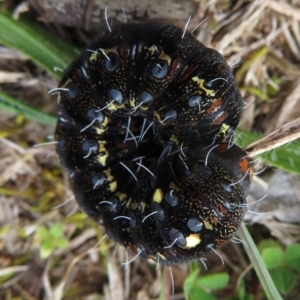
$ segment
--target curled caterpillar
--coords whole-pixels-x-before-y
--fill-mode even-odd
[[[174,26],[161,24],[130,25],[125,24],[95,38],[65,72],[59,86],[61,91],[58,97],[57,150],[62,165],[67,172],[78,203],[83,210],[98,223],[104,226],[108,235],[127,249],[167,265],[182,263],[195,260],[228,242],[234,235],[245,214],[245,203],[251,180],[251,159],[247,157],[247,153],[235,145],[231,145],[229,138],[240,120],[243,101],[237,88],[231,69],[220,53],[204,46],[189,34],[182,37],[182,31]]]

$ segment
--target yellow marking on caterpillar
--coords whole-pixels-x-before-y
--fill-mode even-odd
[[[172,58],[171,60],[171,57],[166,54],[165,53],[162,49],[161,52],[158,58],[162,60],[166,60],[168,62],[168,66],[170,66]]]
[[[129,198],[125,205],[126,205],[127,209],[128,208],[131,206],[132,198]]]
[[[123,103],[121,105],[117,105],[113,103],[112,103],[106,108],[111,111],[115,111],[119,109],[121,109],[125,107]]]
[[[152,46],[148,48],[148,50],[151,54],[152,55],[156,52],[154,51],[158,51],[158,49],[156,45],[152,45]]]
[[[204,225],[206,229],[208,229],[212,230],[213,228],[212,224],[210,222],[204,221]]]
[[[118,192],[115,194],[116,198],[117,196],[119,200],[122,201],[126,199],[127,198],[127,194],[122,193]]]
[[[143,213],[146,207],[146,203],[145,202],[141,202],[141,210]]]
[[[205,80],[200,78],[196,76],[191,79],[196,82],[200,88],[200,89],[204,90],[207,95],[211,96],[215,96],[215,92],[216,91],[205,88],[204,83]]]
[[[129,100],[130,106],[134,108],[136,105],[136,100],[134,96],[133,98],[130,94],[130,99]]]
[[[117,189],[117,181],[112,181],[114,182],[111,182],[109,186],[110,186],[110,190],[111,192],[115,192]]]
[[[136,210],[138,207],[139,205],[136,201],[134,204],[133,202],[130,206],[130,207],[132,210]]]
[[[62,84],[60,88],[66,88],[69,83],[73,81],[70,79],[67,80],[67,81]],[[61,98],[60,92],[57,97],[57,104],[61,104],[60,103],[62,99]]]
[[[106,127],[109,122],[108,118],[106,116],[101,124],[102,127]]]
[[[111,181],[110,185],[109,183],[110,191],[112,192],[116,191],[117,187],[117,182],[113,176],[112,177],[111,170],[109,169],[105,170],[103,172],[106,176],[109,181]]]
[[[97,48],[99,49],[99,53],[98,51],[92,52],[92,54],[91,54],[89,59],[91,63],[93,63],[97,61],[97,56],[102,54],[103,55],[105,54],[106,55],[111,52],[118,53],[117,50],[116,46],[115,48],[104,49],[102,48]]]
[[[97,160],[102,166],[106,166],[106,159],[107,159],[109,155],[108,152],[104,152],[106,153],[104,154],[99,155]]]
[[[60,104],[61,100],[61,95],[59,93],[57,96],[57,104]]]
[[[223,123],[220,130],[221,134],[222,132],[225,136],[227,132],[230,127],[230,126],[224,123],[224,125]]]
[[[97,134],[103,134],[105,132],[106,128],[100,128],[96,127],[95,129],[96,129]]]
[[[139,105],[139,109],[143,111],[147,111],[149,108],[150,107],[146,107],[141,105],[140,107]]]
[[[183,249],[189,249],[194,247],[201,243],[201,239],[199,234],[190,234],[190,235],[186,237],[186,245],[181,248],[185,248]]]
[[[163,260],[167,260],[165,256],[158,252],[157,251],[157,255]]]
[[[162,202],[164,196],[162,190],[160,189],[156,189],[153,196],[153,201],[158,202],[156,203],[161,203],[161,200]]]
[[[156,110],[153,115],[154,115],[154,118],[155,116],[160,123],[161,123],[161,118],[158,112]]]
[[[64,82],[61,86],[61,88],[66,88],[69,83],[73,81],[70,79],[68,79],[68,80]]]
[[[170,182],[169,187],[171,189],[175,190],[176,188],[176,184],[174,182]]]
[[[179,146],[179,142],[176,136],[172,135],[170,138],[170,141],[172,141],[178,146]]]
[[[118,53],[117,49],[115,46],[114,48],[102,49],[104,48],[99,48],[100,51],[106,54],[110,53],[111,52],[119,54]]]
[[[92,127],[96,129],[97,134],[101,134],[105,132],[106,128],[106,127],[109,123],[109,121],[107,117],[106,116],[100,126],[102,128],[96,127]]]
[[[105,143],[101,142],[97,144],[99,144],[99,152],[103,152],[107,153],[107,151],[105,147]]]
[[[113,181],[114,179],[115,178],[111,175],[111,171],[109,168],[108,170],[104,170],[103,172],[106,176],[107,180]]]
[[[89,60],[90,60],[91,63],[95,63],[97,60],[98,52],[93,52],[90,56]]]

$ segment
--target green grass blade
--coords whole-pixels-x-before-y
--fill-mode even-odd
[[[262,160],[269,165],[273,166],[288,172],[300,175],[300,167],[299,169],[300,161],[300,141],[294,141],[288,145],[284,145],[263,154],[258,157]],[[238,138],[237,143],[240,147],[244,147],[257,140],[263,137],[259,134],[238,130],[236,130],[237,135],[241,134],[240,138]]]
[[[23,18],[17,21],[0,11],[0,43],[8,47],[16,50],[22,53],[46,70],[55,77],[59,79],[62,73],[56,72],[52,68],[57,67],[64,70],[69,64],[78,54],[77,50],[67,44],[57,36],[51,34],[45,30],[39,25],[31,22]]]
[[[13,114],[20,115],[24,116],[26,119],[44,124],[49,125],[55,126],[56,122],[57,122],[57,118],[53,116],[35,109],[34,109],[27,105],[8,95],[0,91],[0,109],[2,109]]]
[[[275,285],[271,277],[261,256],[245,224],[243,222],[239,231],[239,235],[242,240],[245,241],[247,245],[244,245],[246,251],[259,279],[267,298],[270,300],[282,300],[282,298],[275,286]]]

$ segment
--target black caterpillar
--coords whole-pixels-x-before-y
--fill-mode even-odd
[[[104,33],[94,39],[64,73],[60,86],[61,92],[58,97],[58,121],[56,132],[58,143],[57,150],[63,167],[68,173],[78,204],[91,217],[105,227],[107,234],[127,249],[167,265],[187,262],[198,259],[231,240],[243,218],[245,211],[245,199],[251,182],[251,160],[244,151],[231,143],[230,138],[241,117],[243,100],[238,90],[230,67],[217,51],[207,48],[189,34],[182,35],[182,30],[173,26],[160,24],[132,25],[126,24],[115,28],[110,32]]]

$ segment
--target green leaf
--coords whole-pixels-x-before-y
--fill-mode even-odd
[[[300,141],[294,141],[288,145],[284,145],[261,155],[259,158],[269,165],[273,166],[278,168],[295,174],[300,175],[300,167],[299,169],[300,161]],[[240,138],[238,138],[237,143],[240,147],[244,147],[253,142],[261,138],[262,135],[255,133],[248,132],[240,130],[236,130],[237,135],[240,135]]]
[[[205,289],[216,290],[226,287],[229,281],[229,275],[226,273],[216,273],[218,274],[213,274],[199,277],[196,281],[196,283],[197,287]]]
[[[273,269],[278,267],[282,264],[284,257],[284,252],[278,247],[273,247],[271,248],[267,248],[262,251],[262,257],[268,269]]]
[[[78,53],[74,48],[66,43],[57,36],[51,34],[42,28],[40,24],[33,23],[23,17],[17,21],[13,19],[8,15],[0,11],[0,43],[6,46],[21,52],[46,70],[55,77],[59,79],[61,77],[61,73],[55,72],[53,68],[57,67],[61,69],[65,69]]]
[[[268,48],[265,46],[251,53],[250,57],[244,62],[242,64],[237,71],[235,75],[237,81],[239,82],[253,63],[257,61],[265,58],[268,52]]]
[[[48,229],[47,229],[43,226],[39,226],[41,227],[38,227],[36,231],[36,235],[41,239],[43,240],[49,238],[50,235]]]
[[[273,84],[268,83],[267,88],[267,94],[271,97],[275,97],[278,93],[280,89],[281,78],[277,77],[275,77],[270,80],[276,85],[278,86],[271,85]]]
[[[257,247],[261,254],[263,250],[267,248],[271,248],[275,247],[276,248],[280,247],[280,246],[277,241],[276,241],[273,239],[265,239],[258,243]]]
[[[243,279],[243,278],[245,275],[245,273],[243,272],[244,273],[240,274],[239,278],[238,278],[236,291],[238,295],[234,300],[251,300],[253,299],[253,295],[246,292],[246,287],[245,282]],[[245,271],[248,272],[250,267],[253,267],[250,265]],[[226,300],[230,300],[228,299],[226,298]]]
[[[48,239],[44,239],[42,243],[42,247],[43,249],[53,251],[55,247],[53,239],[50,236]]]
[[[208,293],[204,290],[199,288],[193,288],[191,292],[191,296],[190,299],[193,300],[201,300],[199,299],[208,300],[216,300],[216,298],[212,295]]]
[[[64,237],[59,237],[61,238],[57,238],[55,244],[57,248],[63,248],[67,246],[68,244],[68,240]]]
[[[246,292],[245,288],[245,284],[244,280],[241,280],[237,289],[238,293],[238,296],[240,300],[243,300],[245,298]]]
[[[276,299],[277,300],[281,300],[282,298],[279,293],[261,256],[252,238],[247,229],[246,225],[243,222],[240,227],[239,234],[240,238],[245,242],[244,247],[253,266],[265,293],[267,298],[270,300]]]
[[[51,255],[52,251],[52,249],[48,248],[41,247],[40,250],[40,256],[42,259],[46,259],[47,258]]]
[[[283,267],[282,268],[278,268],[272,271],[271,274],[273,280],[276,286],[280,292],[285,293],[286,293],[292,290],[296,283],[296,275],[291,271]]]
[[[61,224],[57,223],[55,224],[53,224],[50,229],[50,232],[53,237],[61,237],[63,234],[63,228]]]
[[[285,261],[286,265],[293,269],[299,271],[300,273],[300,244],[292,244],[287,247],[285,255]]]
[[[66,222],[77,223],[77,222],[82,223],[82,221],[86,220],[87,218],[86,214],[85,214],[81,212],[78,212],[70,216],[66,216],[65,219]]]
[[[183,286],[185,297],[185,299],[189,299],[189,295],[194,285],[196,278],[197,278],[200,271],[200,269],[197,269],[195,270],[189,274],[189,275],[185,280]]]
[[[246,297],[242,300],[253,300],[254,299],[253,295],[247,293],[245,296]]]
[[[57,121],[56,117],[53,116],[45,113],[36,109],[34,109],[27,105],[8,95],[0,91],[0,109],[2,109],[10,113],[17,115],[21,115],[25,118],[32,121],[38,122],[43,124],[55,126],[55,125]]]
[[[245,87],[240,87],[239,90],[242,91],[246,91],[253,95],[254,95],[263,100],[266,101],[269,99],[269,96],[264,92],[260,89],[255,87],[247,86],[243,86]]]

